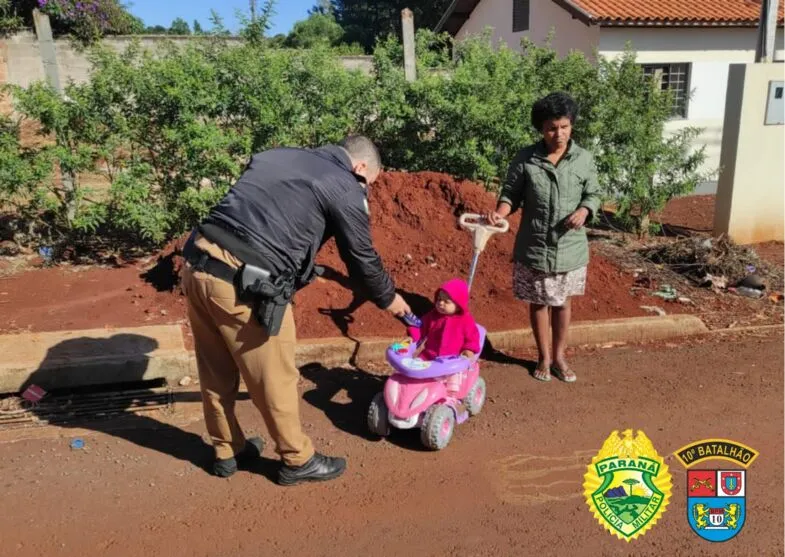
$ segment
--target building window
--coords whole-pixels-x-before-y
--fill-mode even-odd
[[[660,90],[671,92],[673,101],[672,114],[674,118],[679,118],[686,119],[688,112],[690,72],[690,63],[677,63],[675,64],[643,64],[642,66],[645,76],[655,76],[659,74],[660,78]]]
[[[512,0],[513,4],[513,13],[512,17],[513,23],[513,32],[521,32],[529,30],[530,4],[530,0]]]

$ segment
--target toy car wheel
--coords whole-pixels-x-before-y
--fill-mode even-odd
[[[480,376],[467,394],[463,401],[470,415],[473,416],[479,414],[486,400],[486,385],[485,380]]]
[[[383,391],[375,395],[369,407],[367,415],[367,425],[371,433],[382,437],[390,434],[390,427],[388,419],[388,409],[385,402]]]
[[[424,419],[421,431],[421,439],[423,444],[428,448],[434,450],[440,450],[446,447],[452,437],[455,427],[455,415],[452,409],[445,405],[439,404],[433,406],[428,410]]]

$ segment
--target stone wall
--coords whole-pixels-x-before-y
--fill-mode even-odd
[[[27,86],[36,81],[45,79],[38,42],[33,32],[23,32],[11,37],[0,39],[0,84],[8,83],[23,86]],[[91,66],[86,53],[80,50],[68,39],[58,39],[55,41],[60,79],[63,85],[72,80],[78,83],[87,81]],[[139,37],[143,47],[154,51],[162,41],[169,40],[177,44],[185,44],[193,39],[193,37],[177,37],[152,35]],[[368,56],[347,56],[341,58],[347,69],[358,69],[369,73],[372,69],[372,58]],[[119,52],[125,50],[134,37],[111,37],[105,39],[104,43]],[[230,43],[239,44],[240,38],[227,38]]]

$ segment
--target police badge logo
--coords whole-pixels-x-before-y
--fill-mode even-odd
[[[646,533],[659,519],[667,507],[671,493],[671,477],[668,467],[656,451],[651,442],[640,429],[635,437],[629,428],[620,435],[616,430],[607,438],[598,454],[592,460],[584,477],[584,493],[588,506],[599,523],[612,534],[628,542]]]
[[[688,470],[687,487],[687,511],[689,523],[693,531],[703,539],[713,542],[724,542],[738,535],[746,521],[746,487],[747,481],[746,470],[732,469],[688,469],[700,461],[719,459],[737,463],[746,468],[758,457],[757,451],[740,443],[724,439],[707,439],[692,443],[676,451],[676,456]]]

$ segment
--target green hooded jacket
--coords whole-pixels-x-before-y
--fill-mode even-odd
[[[544,142],[540,141],[521,150],[510,165],[507,176],[500,193],[499,201],[510,204],[512,213],[520,208],[524,212],[515,242],[514,259],[534,269],[548,273],[565,273],[587,265],[589,260],[589,251],[585,226],[576,230],[567,229],[564,222],[579,206],[589,209],[587,221],[599,210],[601,202],[600,192],[595,163],[591,153],[570,140],[566,153],[555,167],[548,159]]]

